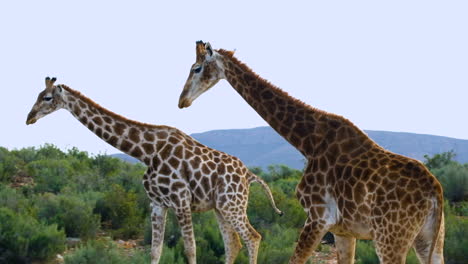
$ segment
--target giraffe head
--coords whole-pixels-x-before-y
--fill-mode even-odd
[[[196,41],[196,61],[192,66],[187,80],[179,99],[179,108],[189,107],[195,99],[215,85],[219,80],[224,78],[224,69],[221,62],[221,57],[217,52],[212,49],[210,44],[200,41]]]
[[[39,119],[61,108],[63,106],[62,87],[54,85],[56,78],[46,77],[45,82],[45,90],[39,93],[38,97],[27,117],[26,125],[33,124]]]

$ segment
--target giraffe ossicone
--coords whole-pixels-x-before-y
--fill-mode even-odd
[[[328,231],[334,232],[338,253],[338,263],[354,263],[355,239],[373,239],[381,263],[401,264],[405,262],[406,254],[413,246],[421,263],[443,263],[444,220],[443,211],[443,193],[441,185],[422,163],[416,160],[393,153],[382,148],[351,122],[343,117],[314,108],[290,96],[285,92],[257,75],[246,65],[233,56],[233,52],[221,49],[213,50],[210,44],[199,41],[196,44],[196,61],[193,65],[179,100],[179,108],[189,107],[196,98],[211,88],[221,79],[225,79],[266,122],[292,145],[302,153],[307,160],[303,176],[296,188],[296,196],[308,216],[290,263],[305,263],[310,257],[324,234]]]
[[[267,184],[260,178],[254,174],[237,158],[205,146],[176,128],[160,125],[151,125],[127,119],[100,106],[80,93],[62,84],[54,85],[56,79],[47,77],[45,90],[40,92],[35,103],[27,117],[26,124],[33,124],[39,119],[59,109],[66,109],[85,126],[99,137],[111,145],[143,162],[148,168],[143,178],[143,185],[151,201],[152,239],[152,264],[158,263],[162,251],[167,208],[172,208],[175,212],[184,239],[185,253],[190,264],[196,263],[195,246],[191,215],[192,211],[203,211],[214,209],[225,244],[226,263],[233,263],[242,246],[240,242],[239,235],[247,246],[250,262],[255,264],[261,236],[250,224],[246,213],[248,201],[249,187],[252,182],[257,182],[262,186],[274,209],[279,214],[283,214],[276,206],[271,192]]]

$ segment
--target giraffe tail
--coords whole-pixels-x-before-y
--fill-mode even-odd
[[[433,262],[433,255],[436,253],[434,252],[438,242],[440,239],[443,241],[444,232],[443,227],[444,229],[444,205],[443,190],[440,184],[438,184],[438,187],[439,191],[436,195],[436,199],[434,209],[434,214],[436,218],[434,222],[434,231],[428,259],[429,261],[428,263],[432,264]],[[443,247],[443,243],[439,246]],[[443,237],[438,237],[441,236]]]
[[[280,210],[277,207],[275,202],[271,191],[267,183],[262,179],[256,175],[250,172],[249,171],[248,181],[249,179],[249,184],[253,182],[256,182],[260,184],[264,190],[267,196],[268,197],[273,208],[278,215],[283,216],[284,213]]]

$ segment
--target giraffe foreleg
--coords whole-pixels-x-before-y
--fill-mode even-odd
[[[192,217],[190,208],[182,208],[180,209],[176,209],[175,212],[181,231],[184,242],[185,254],[189,264],[196,264],[196,247],[193,228],[192,221]]]
[[[221,213],[215,210],[218,222],[223,238],[225,249],[225,264],[233,264],[237,256],[242,247],[239,236],[233,228],[223,217]]]
[[[356,239],[352,237],[346,237],[335,235],[335,243],[337,251],[338,260],[338,264],[353,264],[355,260],[355,253]]]
[[[151,264],[155,264],[159,263],[159,261],[162,251],[164,237],[167,208],[158,205],[151,202],[152,213],[151,211],[152,234],[151,255]]]
[[[291,264],[298,264],[305,263],[311,256],[313,252],[318,245],[322,238],[324,236],[328,229],[325,224],[325,221],[321,219],[312,219],[309,217],[306,222],[302,230],[298,241],[296,246],[295,251],[289,262]]]

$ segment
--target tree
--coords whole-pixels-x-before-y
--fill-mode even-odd
[[[452,163],[454,162],[453,159],[456,155],[452,149],[451,151],[438,154],[436,154],[432,157],[427,156],[429,155],[423,155],[426,160],[425,164],[428,168],[428,169],[432,171],[432,170],[437,169]]]

